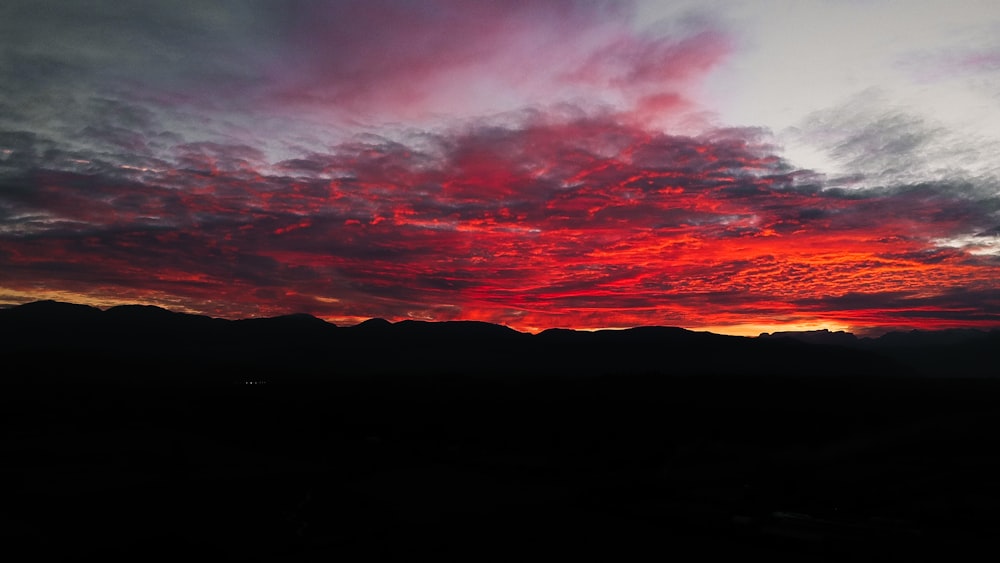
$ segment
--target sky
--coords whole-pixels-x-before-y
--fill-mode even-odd
[[[304,312],[348,326],[369,318],[488,321],[531,332],[553,327],[585,329],[664,325],[732,334],[827,328],[871,335],[893,329],[1000,328],[1000,6],[992,1],[929,0],[509,1],[66,1],[6,0],[0,7],[0,304],[52,299],[100,306],[135,302],[230,319]]]

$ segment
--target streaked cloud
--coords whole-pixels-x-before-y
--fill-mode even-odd
[[[345,322],[371,317],[487,320],[525,329],[666,324],[693,327],[758,326],[925,327],[998,325],[1000,192],[993,155],[1000,140],[984,128],[965,131],[959,118],[897,95],[904,85],[919,81],[907,66],[919,47],[946,58],[961,17],[922,44],[904,28],[874,26],[842,54],[824,43],[804,43],[800,54],[770,32],[776,24],[741,3],[660,5],[557,1],[508,3],[394,2],[151,4],[141,9],[114,4],[8,3],[0,13],[0,252],[0,292],[14,300],[71,295],[93,302],[136,301],[228,317],[305,311]],[[840,78],[841,62],[863,54],[882,30],[906,39],[876,59],[896,69],[881,83],[860,66],[857,84],[811,98],[812,88]],[[800,37],[813,24],[835,35],[862,4],[832,6],[836,16],[823,24],[821,2],[789,11],[790,37]],[[989,76],[991,45],[984,40],[966,52],[972,75]],[[880,14],[894,8],[876,1],[870,8]],[[811,71],[785,84],[800,66]]]

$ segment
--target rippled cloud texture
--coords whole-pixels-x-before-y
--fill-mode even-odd
[[[757,123],[725,101],[725,78],[749,93],[772,87],[746,81],[747,63],[759,60],[764,19],[738,18],[745,3],[670,8],[652,4],[551,1],[488,3],[414,2],[149,3],[123,8],[117,3],[12,2],[0,10],[0,298],[10,304],[46,297],[101,305],[138,301],[229,318],[304,312],[347,324],[371,317],[487,320],[520,329],[617,327],[658,324],[740,333],[786,327],[831,327],[873,332],[893,327],[1000,326],[1000,200],[991,137],[894,94],[909,79],[915,93],[930,81],[982,95],[979,122],[996,118],[1000,44],[985,39],[960,53],[947,45],[906,43],[891,63],[903,82],[860,84],[849,95],[802,110],[791,125],[770,119],[764,103]],[[883,4],[855,4],[858,16]]]

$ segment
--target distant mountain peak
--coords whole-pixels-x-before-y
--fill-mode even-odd
[[[394,324],[393,328],[397,331],[414,336],[430,338],[464,339],[471,338],[505,338],[529,336],[506,326],[482,321],[466,320],[440,321],[425,321],[408,319]]]
[[[372,318],[359,323],[352,328],[373,329],[386,328],[391,327],[392,323],[385,319],[381,318]]]
[[[143,314],[176,314],[176,312],[155,305],[141,304],[123,304],[111,307],[105,310],[106,313],[119,314],[130,314],[134,313]]]
[[[818,330],[796,331],[779,331],[771,333],[763,332],[757,338],[766,339],[770,339],[785,338],[815,344],[841,346],[855,346],[861,341],[852,333],[844,331],[831,331],[828,329],[816,329]]]
[[[15,307],[16,309],[29,310],[43,310],[47,309],[54,310],[86,310],[101,311],[98,308],[88,305],[60,301],[49,299],[21,304]]]
[[[13,307],[0,310],[0,314],[7,318],[23,320],[32,324],[47,323],[65,323],[88,322],[100,317],[102,310],[92,306],[51,300],[42,300],[23,304]]]
[[[292,320],[317,324],[319,323],[330,324],[334,324],[329,322],[308,313],[293,313],[291,314],[283,315],[277,318],[280,318]]]

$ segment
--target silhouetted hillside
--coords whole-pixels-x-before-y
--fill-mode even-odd
[[[17,328],[46,328],[57,329],[61,326],[73,326],[96,322],[103,317],[102,311],[95,307],[45,300],[25,304],[0,310],[0,320],[2,320],[4,329],[13,331]]]
[[[809,343],[871,351],[891,360],[912,374],[952,377],[990,377],[1000,375],[1000,330],[983,331],[972,329],[949,329],[937,331],[924,331],[890,332],[876,338],[858,338],[847,332],[818,331],[763,333],[761,339],[786,339]]]
[[[467,321],[441,322],[404,321],[392,324],[377,318],[352,327],[339,327],[307,315],[233,321],[172,312],[151,306],[118,306],[106,310],[52,302],[38,302],[0,311],[0,329],[7,346],[9,363],[51,367],[34,371],[33,378],[72,373],[75,379],[87,378],[78,368],[84,357],[101,365],[100,377],[141,382],[143,377],[159,382],[228,382],[235,370],[268,372],[270,381],[380,374],[597,376],[613,374],[712,375],[905,375],[913,369],[897,355],[881,353],[895,340],[885,337],[874,345],[830,346],[829,335],[800,335],[781,338],[741,338],[667,327],[638,327],[630,329],[593,331],[549,330],[533,335],[490,323]],[[133,369],[146,362],[145,376]],[[931,349],[924,338],[920,343],[921,350]]]
[[[703,559],[756,557],[784,561],[953,560],[995,538],[1000,489],[1000,379],[994,377],[1000,332],[908,333],[874,339],[815,333],[743,338],[665,327],[596,331],[550,330],[534,335],[480,322],[370,321],[342,328],[307,315],[231,321],[134,306],[102,309],[42,301],[0,311],[3,373],[0,381],[4,463],[0,467],[0,539],[8,553],[29,549],[40,560],[174,560],[193,557],[222,561],[409,561],[423,556],[439,561]]]
[[[771,339],[778,338],[787,338],[809,343],[836,346],[848,346],[853,347],[859,344],[858,338],[853,334],[843,331],[830,331],[826,329],[821,330],[805,331],[781,331],[773,333],[763,333],[758,337]]]

